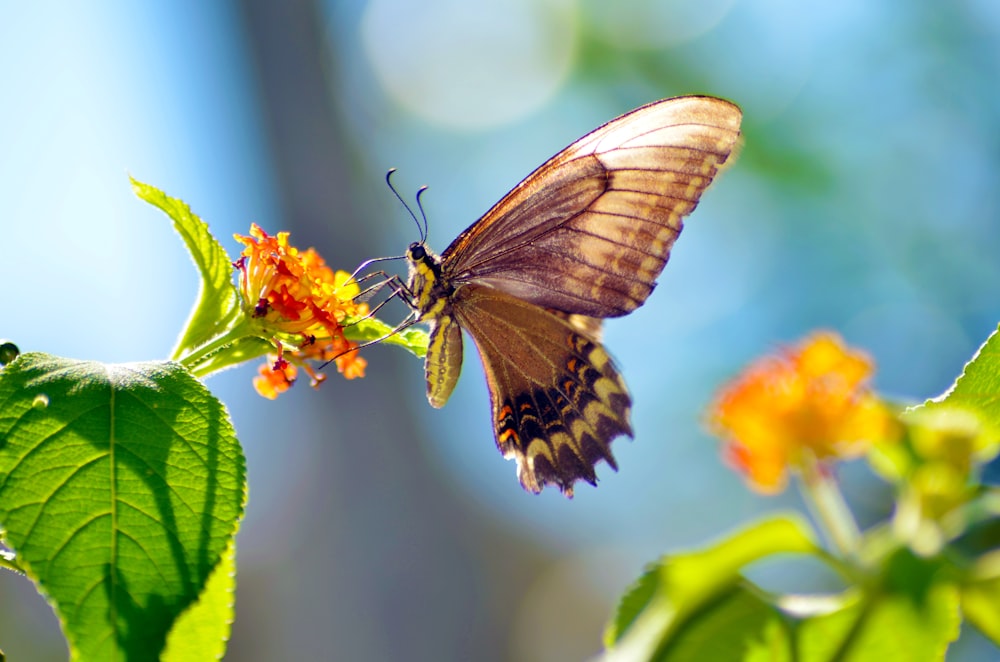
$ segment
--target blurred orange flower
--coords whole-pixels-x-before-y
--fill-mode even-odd
[[[332,271],[312,248],[302,251],[289,244],[287,231],[270,236],[255,224],[251,224],[250,236],[234,235],[245,247],[235,266],[240,272],[239,287],[249,316],[256,321],[262,334],[274,342],[278,351],[261,370],[254,382],[258,392],[266,397],[273,398],[293,384],[299,365],[310,374],[314,387],[326,377],[314,371],[308,361],[326,362],[333,359],[339,371],[348,379],[364,376],[366,361],[351,350],[358,345],[344,337],[342,324],[348,320],[367,315],[368,304],[354,302],[360,288],[345,271]]]
[[[892,425],[888,411],[867,384],[874,366],[863,352],[847,348],[837,334],[823,332],[812,335],[796,346],[758,360],[720,391],[708,412],[710,430],[724,440],[724,456],[728,463],[743,474],[754,489],[766,493],[777,493],[785,488],[789,469],[800,469],[805,462],[854,457],[864,454],[870,443],[887,437]]]

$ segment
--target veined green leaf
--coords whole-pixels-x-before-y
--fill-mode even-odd
[[[245,502],[245,461],[223,405],[187,372],[174,363],[98,364],[33,353],[22,355],[0,374],[0,523],[19,563],[53,604],[68,640],[74,660],[147,660],[156,658],[175,619],[202,595],[207,581],[232,539]]]
[[[140,198],[159,208],[169,216],[189,251],[201,277],[198,296],[189,318],[171,354],[172,359],[179,359],[189,352],[225,331],[239,314],[239,299],[233,281],[232,260],[218,241],[210,232],[207,224],[190,211],[190,207],[181,200],[169,196],[155,187],[130,178],[135,192]]]
[[[193,660],[204,660],[223,659],[234,616],[235,588],[235,543],[231,540],[220,560],[211,574],[199,599],[176,620],[167,640],[166,648],[160,658],[160,662],[187,662]]]

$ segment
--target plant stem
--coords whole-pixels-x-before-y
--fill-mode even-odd
[[[854,555],[858,548],[861,534],[854,518],[835,479],[823,469],[815,458],[811,458],[802,465],[802,481],[804,497],[814,517],[821,525],[830,541],[839,552],[846,556]]]
[[[273,345],[258,335],[259,331],[243,320],[205,343],[188,351],[181,356],[175,356],[174,359],[189,370],[197,377],[203,377],[216,372],[262,356],[273,350]]]
[[[172,359],[190,368],[205,360],[208,356],[248,335],[252,335],[250,324],[244,319],[240,319],[237,323],[201,345],[190,349],[181,356],[174,355]]]

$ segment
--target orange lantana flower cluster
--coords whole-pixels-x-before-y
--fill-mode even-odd
[[[272,399],[289,388],[297,374],[297,365],[309,373],[316,387],[325,377],[314,371],[308,361],[327,362],[333,360],[345,378],[363,377],[366,361],[354,350],[358,344],[345,338],[342,323],[368,314],[368,304],[354,302],[360,289],[345,271],[332,271],[312,248],[302,251],[289,244],[287,231],[271,236],[254,223],[248,236],[234,235],[245,247],[235,266],[240,272],[239,287],[247,313],[259,326],[261,333],[276,344],[277,354],[271,357],[253,383],[261,395]]]
[[[866,451],[870,443],[885,438],[891,429],[891,419],[885,407],[867,384],[874,366],[864,353],[847,348],[836,334],[818,333],[776,355],[760,358],[721,391],[709,410],[709,424],[712,431],[724,440],[724,457],[759,491],[772,494],[781,491],[786,484],[789,469],[801,468],[807,462],[859,456]]]

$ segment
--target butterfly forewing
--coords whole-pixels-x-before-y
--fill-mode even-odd
[[[547,308],[596,317],[620,316],[633,310],[647,299],[682,227],[682,218],[693,210],[703,193],[738,142],[741,111],[728,101],[706,97],[685,97],[661,101],[641,108],[608,123],[565,149],[529,176],[460,237],[443,253],[442,260],[451,281],[487,284]]]
[[[604,348],[579,327],[529,303],[492,288],[469,285],[457,291],[453,300],[455,320],[470,334],[478,349],[490,388],[493,419],[497,444],[505,457],[516,459],[519,479],[526,490],[538,493],[546,484],[554,484],[570,496],[576,479],[596,484],[595,464],[602,459],[615,466],[609,443],[617,436],[631,434],[629,419],[631,402],[624,382]]]

